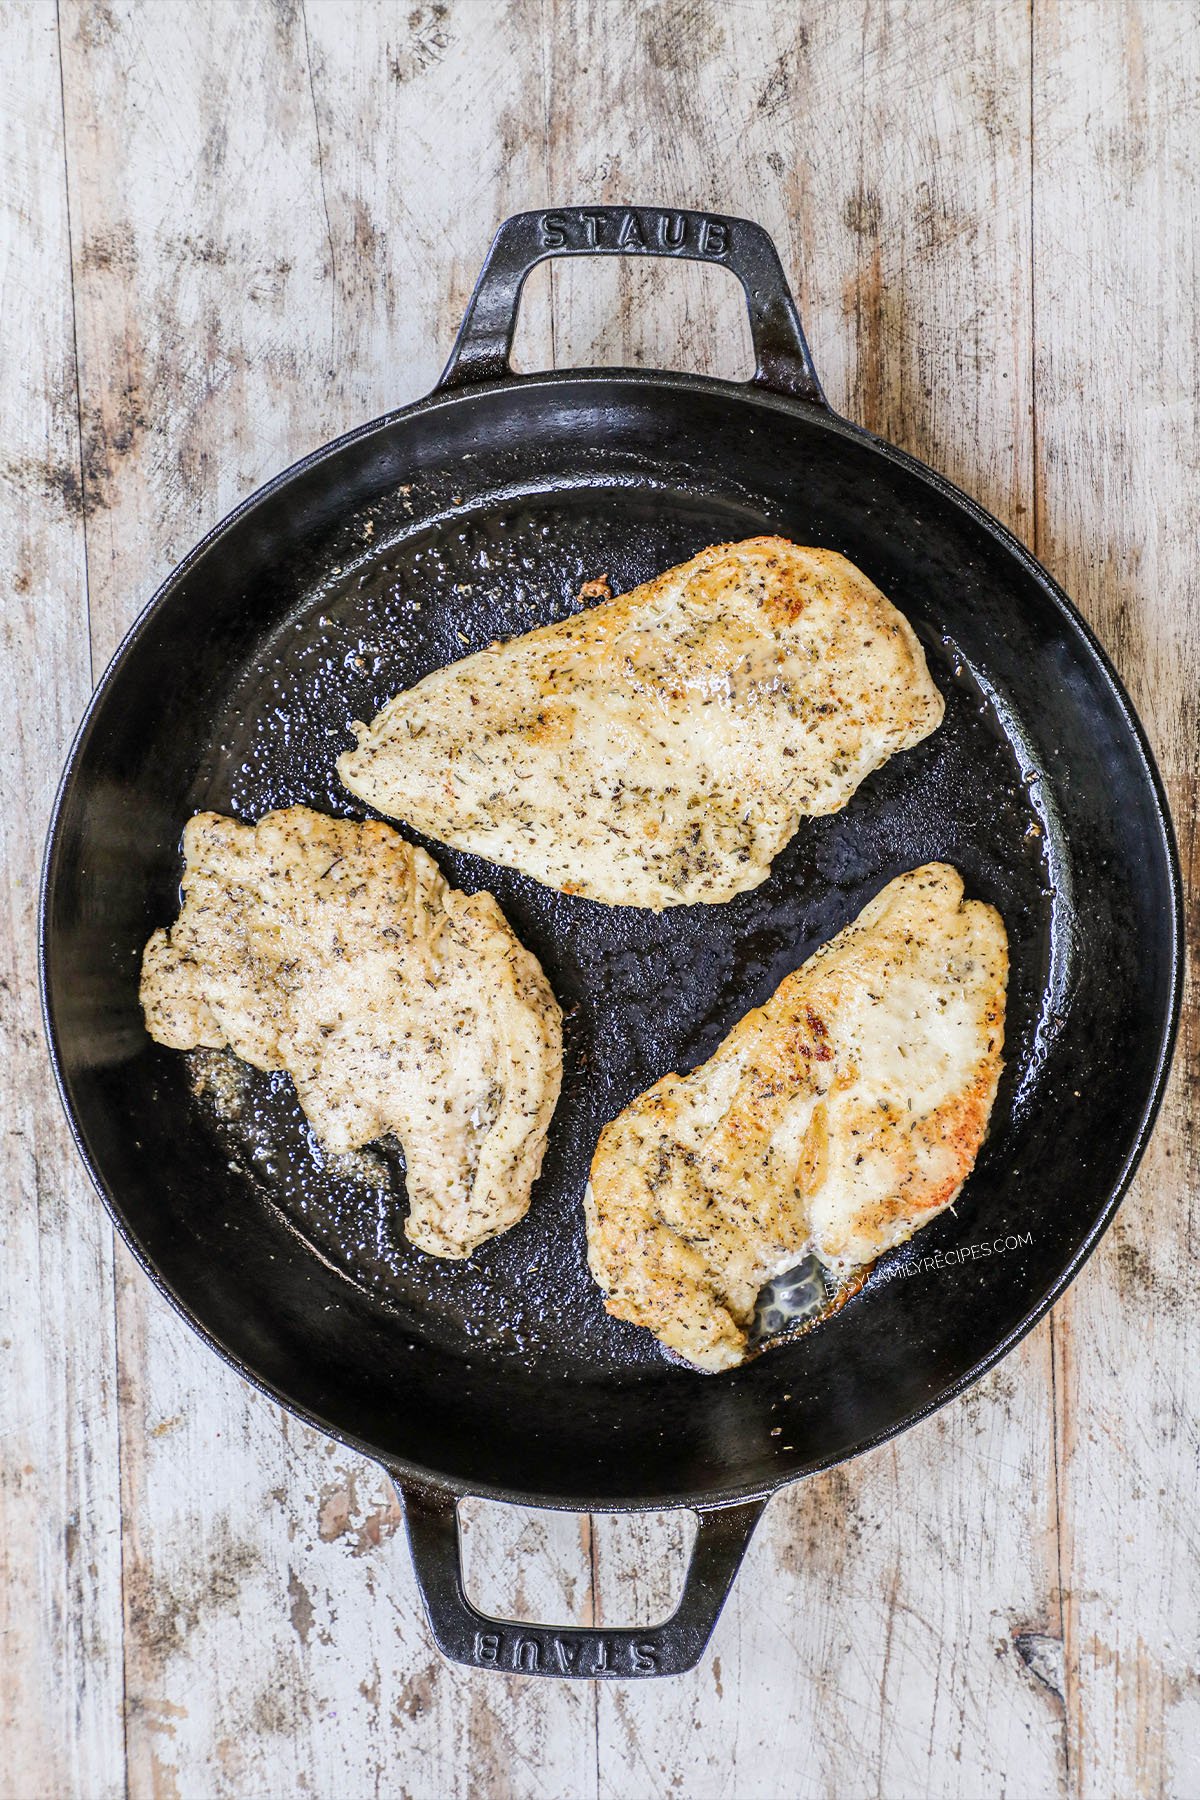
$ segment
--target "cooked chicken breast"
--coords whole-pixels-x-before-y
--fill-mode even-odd
[[[762,882],[803,816],[837,812],[871,771],[936,729],[944,706],[910,625],[875,586],[842,555],[765,537],[714,547],[619,598],[436,671],[389,703],[337,764],[342,782],[360,799],[434,837],[524,872],[549,886],[607,903],[660,909],[695,902],[719,903]]]
[[[1008,964],[1006,930],[994,907],[964,900],[962,881],[953,867],[932,863],[891,881],[856,919],[781,984],[769,1001],[742,1018],[711,1059],[688,1076],[669,1075],[633,1102],[601,1133],[586,1199],[589,1264],[611,1314],[645,1327],[696,1368],[718,1371],[743,1361],[757,1296],[767,1280],[813,1253],[830,1269],[845,1275],[907,1239],[953,1202],[971,1168],[985,1133],[999,1078]]]
[[[253,827],[210,812],[192,817],[185,830],[184,906],[172,929],[155,931],[144,952],[140,997],[150,1035],[170,1048],[226,1047],[260,1070],[287,1070],[318,1140],[331,1151],[348,1152],[392,1132],[403,1145],[410,1210],[406,1234],[417,1247],[435,1256],[460,1259],[525,1216],[562,1078],[561,1013],[539,964],[518,942],[491,894],[464,895],[449,888],[430,857],[383,824],[336,820],[298,805],[269,814]]]

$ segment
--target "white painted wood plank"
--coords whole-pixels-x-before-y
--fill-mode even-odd
[[[552,188],[572,200],[641,195],[757,216],[773,231],[796,280],[812,345],[835,405],[943,467],[1020,528],[1031,500],[1028,15],[1019,4],[995,9],[688,7],[628,10],[616,31],[613,7],[560,0],[550,67]],[[1019,1758],[1024,1793],[1055,1793],[1065,1775],[1062,1701],[1031,1674],[1017,1642],[1054,1664],[1058,1626],[1048,1337],[1044,1330],[968,1401],[891,1448],[775,1500],[701,1670],[664,1687],[606,1687],[599,1695],[601,1793],[747,1796],[999,1791]],[[722,292],[659,283],[653,264],[601,286],[554,276],[556,359],[690,363],[725,374],[737,353]],[[599,1616],[626,1616],[648,1586],[661,1608],[679,1579],[681,1555],[650,1520],[620,1547],[612,1522],[595,1521]],[[637,100],[639,125],[617,132],[606,108],[571,106],[587,71],[603,69],[604,91]]]
[[[1200,217],[1200,22],[1195,7],[1167,0],[1117,7],[1089,0],[1037,0],[1034,41],[1040,75],[1034,124],[1039,550],[1113,652],[1150,732],[1172,797],[1188,881],[1195,956],[1200,644],[1195,568],[1200,502],[1196,398],[1200,385],[1200,338],[1196,328],[1197,222]],[[1081,1795],[1200,1793],[1200,1682],[1198,1678],[1200,1410],[1195,1389],[1198,1283],[1194,1253],[1198,1175],[1195,1103],[1200,1034],[1193,966],[1172,1090],[1144,1168],[1113,1230],[1055,1317],[1071,1757]]]
[[[75,1155],[46,1064],[39,1017],[36,963],[36,906],[42,842],[60,763],[90,687],[67,207],[57,38],[54,8],[22,3],[0,13],[0,317],[4,322],[5,369],[0,391],[0,604],[3,618],[0,849],[5,878],[0,906],[0,1130],[4,1216],[0,1285],[0,1791],[15,1798],[40,1793],[115,1795],[123,1790],[120,1533],[111,1232]]]
[[[1036,0],[1035,289],[1029,263],[1028,15],[1021,9],[666,4],[652,10],[570,1],[373,7],[313,0],[297,7],[67,7],[64,11],[91,578],[100,658],[156,581],[208,524],[277,467],[346,425],[422,392],[438,369],[493,226],[506,211],[553,201],[643,197],[747,211],[777,233],[833,403],[929,458],[1032,539],[1030,347],[1037,304],[1040,549],[1115,650],[1160,747],[1189,855],[1195,855],[1197,641],[1188,552],[1196,535],[1194,260],[1197,44],[1188,6]],[[391,1506],[375,1472],[281,1415],[202,1350],[121,1261],[131,1791],[488,1794],[690,1794],[1195,1792],[1200,1718],[1194,1674],[1196,1416],[1187,1394],[1190,1201],[1197,1175],[1189,1090],[1178,1077],[1163,1129],[1120,1226],[1056,1317],[1064,1532],[1056,1555],[1045,1328],[969,1399],[890,1448],[775,1501],[702,1671],[677,1683],[576,1692],[447,1670],[429,1646]],[[45,1230],[34,1240],[24,1199],[5,1276],[11,1295],[46,1294],[42,1332],[13,1340],[18,1372],[0,1402],[34,1452],[6,1462],[5,1751],[57,1792],[111,1793],[120,1779],[118,1560],[104,1297],[107,1236],[34,1065],[17,1057],[7,1104],[39,1146],[12,1186],[24,1196],[36,1171]],[[48,8],[8,12],[23,53],[3,61],[16,148],[0,168],[9,245],[38,208],[27,347],[8,386],[0,458],[69,469],[73,399],[63,378],[62,204],[48,180],[56,101],[45,63]],[[531,291],[521,341],[528,362],[644,361],[732,370],[741,317],[699,270],[661,284],[650,266],[583,283],[572,273]],[[48,794],[82,690],[79,526],[52,501],[0,519],[0,557],[42,570],[37,620],[18,607],[12,660],[30,736],[8,746],[18,792]],[[587,1529],[478,1507],[467,1534],[476,1591],[496,1605],[587,1617]],[[598,1526],[599,1615],[615,1621],[663,1610],[680,1568],[679,1520]],[[10,903],[19,1032],[35,1022],[26,888]],[[6,817],[13,866],[33,872],[37,829]],[[68,1572],[55,1534],[80,1497],[80,1549]],[[84,1331],[86,1353],[51,1304],[66,1292]],[[1182,1052],[1195,1080],[1195,1007]],[[1055,1582],[1065,1566],[1065,1658]]]
[[[482,168],[478,149],[504,133],[504,111],[519,106],[526,74],[516,60],[478,87],[474,149],[450,151],[445,180],[476,195],[453,209],[462,258],[447,241],[447,206],[429,206],[438,148],[428,122],[446,115],[467,76],[477,14],[311,5],[307,8],[68,8],[65,34],[72,172],[79,171],[75,238],[97,653],[104,656],[158,578],[200,532],[266,476],[332,434],[414,396],[432,381],[495,222],[529,187],[520,162]],[[164,1307],[137,1272],[124,1265],[121,1292],[130,1790],[133,1794],[404,1793],[434,1797],[461,1790],[468,1770],[494,1794],[589,1794],[595,1786],[591,1690],[467,1675],[440,1662],[430,1641],[381,1473],[285,1418],[223,1368]],[[586,1542],[545,1547],[536,1518],[476,1519],[467,1534],[478,1561],[508,1568],[519,1543],[526,1608],[564,1618],[589,1581]]]

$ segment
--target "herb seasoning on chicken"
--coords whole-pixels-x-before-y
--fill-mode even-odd
[[[337,764],[347,789],[380,811],[555,888],[612,904],[662,908],[696,902],[719,903],[761,883],[802,817],[839,811],[870,772],[937,729],[944,707],[911,626],[867,577],[839,554],[766,537],[712,548],[622,596],[436,671],[389,703]]]
[[[144,953],[140,996],[150,1036],[171,1048],[229,1048],[259,1070],[287,1070],[318,1140],[331,1151],[348,1152],[392,1132],[403,1144],[410,1209],[406,1234],[417,1247],[435,1256],[460,1259],[525,1216],[561,1080],[561,1014],[538,962],[516,939],[493,896],[452,891],[429,856],[382,823],[343,822],[298,805],[269,814],[253,827],[209,812],[192,817],[185,830],[184,906],[173,927],[153,933]]]
[[[648,1328],[660,1341],[700,1369],[721,1370],[743,1361],[757,1296],[767,1280],[812,1254],[837,1274],[846,1275],[906,1240],[954,1201],[974,1163],[988,1123],[1000,1074],[1008,964],[1006,931],[994,907],[963,899],[963,883],[953,867],[932,863],[892,880],[853,922],[783,981],[770,1000],[741,1019],[710,1060],[687,1076],[669,1075],[630,1104],[600,1135],[585,1204],[590,1266],[611,1314]]]

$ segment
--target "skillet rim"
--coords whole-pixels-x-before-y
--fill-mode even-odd
[[[783,394],[756,380],[738,382],[676,371],[604,366],[597,368],[539,371],[440,389],[363,424],[311,451],[248,495],[201,538],[159,585],[121,638],[88,701],[67,753],[49,816],[38,897],[37,952],[42,1024],[55,1082],[76,1150],[120,1237],[154,1286],[206,1345],[265,1397],[322,1433],[380,1464],[399,1482],[514,1505],[557,1511],[636,1512],[707,1508],[769,1496],[789,1484],[878,1448],[959,1397],[1001,1361],[1046,1315],[1082,1270],[1115,1217],[1150,1141],[1167,1088],[1179,1029],[1186,945],[1182,873],[1167,794],[1147,733],[1110,658],[1092,628],[1051,574],[1011,530],[956,484],[923,461],[824,405]],[[947,1387],[882,1431],[867,1435],[840,1452],[795,1466],[769,1481],[612,1500],[600,1495],[569,1498],[451,1477],[406,1459],[396,1458],[298,1403],[263,1378],[212,1331],[166,1279],[133,1232],[75,1114],[49,995],[49,965],[53,958],[49,914],[57,874],[63,817],[77,768],[128,653],[169,601],[178,585],[203,557],[257,508],[326,460],[425,411],[464,406],[489,393],[599,383],[649,387],[660,393],[689,392],[798,416],[865,447],[915,477],[985,530],[1034,582],[1065,628],[1088,651],[1138,751],[1159,834],[1169,886],[1170,972],[1168,1003],[1159,1032],[1152,1081],[1121,1170],[1090,1230],[1057,1276],[1004,1338]]]

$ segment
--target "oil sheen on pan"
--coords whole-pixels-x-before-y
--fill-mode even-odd
[[[869,775],[841,813],[804,820],[776,858],[766,880],[720,907],[617,908],[569,895],[435,840],[422,839],[454,889],[493,892],[518,938],[537,958],[563,1010],[563,1086],[527,1217],[462,1261],[430,1260],[404,1234],[406,1174],[396,1139],[386,1136],[357,1153],[332,1157],[314,1137],[286,1074],[254,1071],[219,1051],[194,1051],[184,1087],[192,1129],[210,1139],[248,1204],[274,1211],[317,1255],[445,1353],[476,1358],[517,1378],[637,1379],[667,1354],[648,1331],[609,1314],[587,1268],[582,1197],[601,1129],[664,1074],[706,1061],[741,1017],[847,923],[890,877],[932,860],[961,869],[969,892],[996,903],[1008,928],[1011,960],[1005,1062],[990,1140],[1029,1104],[1025,1087],[1045,1056],[1071,963],[1054,919],[1067,890],[1057,820],[1023,733],[957,644],[923,617],[913,588],[904,603],[946,712],[940,729]],[[299,802],[331,815],[362,815],[335,772],[354,719],[373,718],[394,695],[465,654],[579,615],[579,590],[605,573],[613,589],[629,591],[713,543],[769,533],[762,508],[624,489],[582,489],[455,515],[445,486],[445,522],[415,528],[409,512],[438,498],[402,491],[347,526],[303,597],[229,686],[181,811],[215,810],[247,819]],[[154,1065],[154,1086],[164,1102],[178,1087],[172,1067]]]

